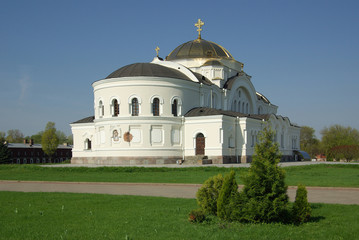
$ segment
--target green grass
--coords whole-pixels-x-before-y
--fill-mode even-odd
[[[228,173],[231,169],[222,167],[204,167],[182,168],[155,168],[133,167],[101,167],[97,168],[77,167],[51,168],[47,168],[34,165],[0,165],[0,180],[23,180],[52,181],[70,181],[107,182],[141,182],[164,183],[202,183],[210,177],[220,173],[224,174]],[[347,165],[341,164],[337,165],[322,164],[318,165],[314,165],[290,167],[285,167],[286,175],[286,181],[288,185],[296,185],[300,183],[308,186],[341,187],[359,187],[359,165]],[[242,183],[239,176],[244,174],[249,170],[246,168],[235,168],[238,184]]]
[[[359,239],[358,205],[344,205],[312,204],[313,212],[312,221],[300,226],[277,224],[249,224],[227,223],[221,222],[215,219],[201,224],[192,224],[187,221],[189,211],[197,207],[194,199],[176,199],[155,197],[123,196],[88,194],[56,193],[36,193],[0,192],[0,239],[147,239],[278,239]]]

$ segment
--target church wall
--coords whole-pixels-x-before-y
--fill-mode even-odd
[[[223,134],[222,124],[223,120],[223,116],[217,115],[219,116],[211,116],[191,117],[185,119],[185,131],[184,152],[185,156],[196,156],[196,138],[197,134],[202,133],[205,138],[205,155],[209,157],[214,156],[222,156]]]
[[[227,108],[226,110],[232,111],[234,101],[238,102],[239,100],[246,101],[244,102],[249,104],[249,109],[248,113],[256,113],[257,105],[257,101],[256,92],[254,87],[249,78],[245,76],[238,76],[236,80],[227,94]],[[241,96],[240,98],[238,94],[239,90],[241,91]],[[243,111],[242,106],[240,112],[245,112],[247,111]]]
[[[152,116],[152,110],[151,99],[157,96],[160,100],[161,116],[172,116],[172,107],[171,102],[174,97],[178,97],[182,103],[181,108],[181,115],[183,115],[192,108],[199,106],[200,96],[199,98],[200,84],[188,81],[168,78],[148,77],[132,77],[130,78],[110,79],[102,80],[93,84],[94,88],[95,110],[95,117],[96,119],[100,118],[98,108],[99,101],[103,100],[105,108],[103,118],[112,118],[111,107],[111,99],[118,98],[120,110],[119,116],[131,116],[131,99],[135,96],[139,102],[139,116]]]

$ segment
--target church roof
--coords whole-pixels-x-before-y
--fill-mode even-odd
[[[185,114],[185,117],[207,116],[218,115],[224,115],[234,117],[246,117],[261,120],[268,120],[270,116],[269,114],[263,114],[257,115],[259,114],[246,114],[238,112],[221,110],[212,108],[202,107],[197,107],[192,109]]]
[[[163,66],[158,64],[150,63],[134,63],[120,68],[112,73],[106,77],[106,79],[113,78],[127,77],[144,76],[161,77],[174,78],[186,80],[191,81],[191,79],[181,72],[174,69]]]
[[[94,116],[91,116],[84,118],[77,121],[73,122],[73,124],[80,123],[90,123],[94,122],[95,117]]]
[[[166,58],[166,60],[171,61],[171,60],[191,58],[219,58],[234,59],[230,53],[223,47],[216,43],[202,39],[198,38],[198,39],[193,40],[182,44],[173,50]]]
[[[246,114],[238,112],[230,111],[223,110],[205,107],[196,107],[187,112],[184,116],[187,117],[209,116],[219,115],[223,115],[233,117],[245,117],[260,120],[265,120],[265,121],[269,120],[272,115],[277,119],[287,120],[285,119],[287,119],[290,125],[295,127],[299,127],[299,126],[293,123],[291,123],[289,119],[280,115],[270,114]]]

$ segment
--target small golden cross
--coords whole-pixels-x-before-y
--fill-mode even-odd
[[[200,20],[202,19],[198,19],[197,23],[195,25],[198,29],[197,30],[199,34],[198,37],[198,39],[201,39],[201,34],[202,28],[201,28],[204,24],[205,23]]]
[[[157,54],[157,58],[159,56],[159,52],[160,48],[157,46],[155,50]]]

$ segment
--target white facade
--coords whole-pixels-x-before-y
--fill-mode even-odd
[[[94,95],[94,116],[80,120],[71,124],[74,140],[72,163],[117,164],[153,164],[174,163],[178,160],[195,162],[205,156],[215,163],[237,163],[251,161],[255,144],[258,140],[257,133],[263,129],[265,122],[269,121],[276,134],[276,139],[285,159],[294,159],[293,150],[299,150],[300,128],[290,123],[289,119],[276,115],[278,107],[270,103],[268,99],[256,91],[249,76],[243,70],[243,64],[237,61],[220,45],[199,38],[179,46],[164,60],[156,58],[150,63],[131,64],[117,70],[104,79],[93,83]]]

